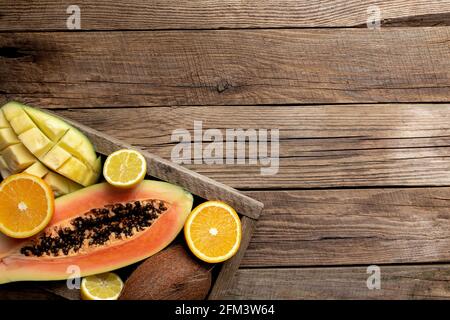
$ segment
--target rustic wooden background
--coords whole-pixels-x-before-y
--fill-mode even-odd
[[[1,0],[0,7],[0,102],[14,99],[50,109],[169,159],[172,146],[170,135],[175,128],[193,129],[193,120],[204,120],[204,128],[280,128],[280,174],[261,177],[258,166],[223,166],[189,165],[196,171],[241,190],[265,203],[266,208],[227,298],[237,299],[366,298],[450,298],[450,121],[450,0],[313,1],[305,0],[160,0],[99,1]],[[66,30],[67,6],[77,4],[81,9],[81,31]],[[372,264],[381,266],[382,290],[368,290],[366,267]],[[375,3],[381,8],[381,30],[366,29],[367,8]]]

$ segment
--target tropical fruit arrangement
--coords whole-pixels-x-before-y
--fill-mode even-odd
[[[9,102],[0,109],[0,173],[3,179],[0,186],[0,283],[29,280],[37,281],[66,279],[72,275],[67,269],[72,266],[79,268],[79,276],[84,277],[81,283],[80,294],[83,299],[97,300],[174,298],[172,289],[178,282],[185,281],[191,277],[204,280],[192,286],[184,296],[175,296],[184,299],[204,298],[208,292],[211,281],[208,264],[222,262],[233,256],[239,249],[241,238],[241,225],[238,215],[230,206],[220,201],[206,201],[192,210],[194,200],[191,194],[178,186],[164,182],[145,179],[147,171],[146,160],[137,150],[119,150],[109,155],[103,166],[101,156],[97,155],[94,146],[84,134],[58,117],[35,108],[16,102]],[[124,284],[117,274],[109,272],[146,259]],[[184,246],[178,246],[155,255],[172,243],[183,228],[187,246],[196,258],[184,252]],[[171,266],[163,277],[159,271],[163,263]],[[154,286],[157,278],[159,287]]]

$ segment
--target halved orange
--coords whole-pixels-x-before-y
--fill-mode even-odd
[[[208,201],[199,205],[192,211],[185,224],[184,231],[186,240],[189,247],[195,256],[204,261],[210,263],[218,263],[229,259],[237,252],[240,246],[242,234],[241,223],[239,217],[234,209],[226,203],[219,201]]]
[[[9,176],[0,185],[0,231],[8,236],[15,238],[25,238],[33,236],[45,228],[52,218],[54,211],[54,196],[51,189],[44,180],[30,174],[24,173]]]

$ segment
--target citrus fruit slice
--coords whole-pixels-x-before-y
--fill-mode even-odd
[[[110,273],[105,273],[86,277],[82,279],[81,286],[81,296],[83,300],[117,300],[122,290],[124,285],[122,281],[119,276],[114,273],[108,272]]]
[[[237,214],[233,208],[225,203],[220,201],[208,201],[199,205],[192,211],[185,224],[184,231],[186,240],[189,247],[195,256],[204,261],[210,263],[218,263],[229,259],[238,251],[241,241],[241,223]]]
[[[54,198],[53,191],[44,180],[33,175],[25,173],[10,176],[0,184],[0,231],[9,236],[15,238],[25,238],[33,236],[45,228],[52,218],[54,211]]]
[[[104,164],[103,173],[107,182],[114,186],[124,188],[130,188],[135,186],[143,180],[146,174],[147,168],[145,158],[138,152],[134,150],[123,149],[110,154]]]

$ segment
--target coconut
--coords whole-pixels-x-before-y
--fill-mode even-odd
[[[201,300],[206,298],[209,292],[212,283],[211,276],[212,265],[201,262],[192,256],[183,245],[176,244],[144,261],[130,276],[126,282],[120,298],[122,300]]]

